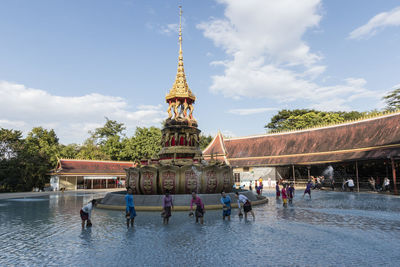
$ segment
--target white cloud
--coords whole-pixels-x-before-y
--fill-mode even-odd
[[[271,98],[281,102],[300,100],[306,100],[312,105],[318,105],[329,100],[331,109],[338,109],[347,108],[350,101],[362,97],[376,97],[365,86],[366,81],[362,79],[349,78],[345,80],[343,84],[328,86],[321,86],[315,80],[325,72],[326,66],[318,64],[322,57],[320,53],[311,51],[310,47],[303,39],[303,35],[307,30],[317,28],[321,18],[320,12],[321,0],[284,0],[276,1],[254,0],[243,1],[231,0],[216,0],[220,3],[225,4],[225,17],[221,19],[215,17],[196,26],[203,31],[204,36],[210,39],[225,52],[227,58],[214,61],[209,64],[213,66],[222,66],[224,70],[223,74],[212,76],[211,92],[222,94],[226,97],[237,99],[245,97],[254,98]]]
[[[82,142],[87,136],[87,132],[103,125],[105,121],[104,117],[123,122],[127,127],[128,133],[132,133],[136,126],[149,126],[154,125],[159,126],[165,114],[160,105],[156,106],[139,106],[134,110],[130,107],[124,99],[120,97],[102,95],[95,93],[81,96],[67,97],[52,95],[43,90],[30,88],[23,85],[0,80],[0,127],[18,129],[27,132],[33,127],[38,126],[42,126],[46,128],[53,128],[56,132],[61,142],[67,143],[74,142]]]
[[[170,34],[179,32],[178,31],[178,26],[179,28],[178,24],[174,23],[172,24],[163,25],[160,27],[160,31],[161,33],[169,35]]]
[[[264,113],[270,111],[275,111],[278,109],[276,108],[246,108],[242,109],[232,109],[227,112],[229,113],[239,115],[251,115],[255,114]]]
[[[388,12],[383,12],[376,15],[372,18],[364,25],[354,30],[349,34],[349,38],[353,39],[357,39],[368,38],[376,34],[379,30],[383,30],[386,26],[400,26],[400,7],[396,7]]]

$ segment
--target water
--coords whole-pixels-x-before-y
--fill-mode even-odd
[[[400,197],[372,194],[357,194],[337,192],[313,192],[311,202],[307,197],[303,200],[300,195],[295,197],[294,205],[284,209],[281,202],[276,202],[272,191],[266,193],[270,200],[270,204],[254,207],[256,221],[239,220],[235,209],[231,222],[221,220],[221,211],[207,211],[205,218],[205,225],[196,225],[186,212],[173,213],[169,226],[163,226],[159,212],[138,212],[135,229],[126,229],[123,212],[97,209],[93,211],[93,229],[81,230],[79,211],[82,205],[91,199],[93,195],[68,193],[37,198],[0,200],[0,266],[11,265],[21,266],[52,265],[126,266],[130,265],[145,266],[169,266],[208,265],[212,266],[233,265],[272,266],[355,266],[400,265]]]

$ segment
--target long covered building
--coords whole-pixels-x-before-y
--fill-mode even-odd
[[[99,189],[123,187],[124,182],[126,177],[125,168],[134,167],[134,162],[110,161],[91,160],[69,159],[59,159],[56,169],[51,175],[50,184],[54,190],[59,190],[63,189],[67,190],[88,189]]]
[[[311,176],[319,176],[333,169],[332,174],[336,181],[351,177],[360,180],[360,184],[365,184],[368,178],[372,176],[380,182],[385,177],[390,178],[392,186],[399,174],[400,144],[400,113],[398,112],[376,117],[334,125],[293,131],[267,134],[234,138],[224,138],[220,132],[203,152],[203,156],[207,160],[213,158],[227,163],[233,166],[236,182],[254,180],[258,178],[271,179],[305,180]]]

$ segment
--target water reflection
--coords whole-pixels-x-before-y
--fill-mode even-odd
[[[139,212],[135,222],[135,227],[127,229],[124,212],[98,209],[93,211],[93,228],[81,230],[79,209],[96,195],[90,194],[78,194],[64,193],[26,201],[0,200],[0,229],[1,241],[0,265],[93,265],[108,266],[151,265],[270,265],[319,265],[323,266],[352,265],[386,265],[400,261],[400,256],[394,250],[400,242],[400,198],[381,195],[356,194],[333,192],[313,192],[313,200],[296,196],[293,203],[284,208],[281,201],[275,201],[274,191],[266,192],[270,201],[268,205],[254,207],[257,220],[239,218],[235,209],[232,213],[231,221],[222,221],[222,211],[206,211],[204,225],[195,224],[194,218],[189,218],[187,212],[174,212],[167,227],[162,225],[162,220],[158,212]],[[346,247],[347,253],[342,253],[341,247]],[[127,252],[131,260],[126,259]]]

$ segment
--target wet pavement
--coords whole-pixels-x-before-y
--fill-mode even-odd
[[[303,199],[300,194],[296,195],[293,206],[283,207],[281,201],[276,201],[272,191],[265,193],[270,199],[269,204],[254,207],[256,220],[245,221],[237,216],[237,210],[234,210],[231,222],[221,220],[221,211],[208,211],[205,216],[205,225],[196,225],[186,212],[174,212],[169,226],[163,226],[159,212],[139,212],[134,229],[126,229],[123,212],[97,209],[93,211],[93,228],[81,230],[79,211],[82,205],[92,199],[93,195],[89,193],[68,193],[45,196],[0,200],[0,266],[10,265],[43,266],[83,265],[96,266],[167,266],[208,265],[212,266],[231,265],[274,266],[355,266],[400,265],[400,198],[395,196],[362,193],[322,192],[313,192],[311,201],[307,196]]]

